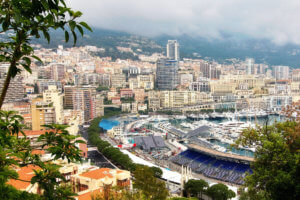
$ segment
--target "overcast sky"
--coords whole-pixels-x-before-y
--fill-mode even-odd
[[[202,36],[209,38],[222,38],[221,32],[235,36],[248,36],[252,38],[269,39],[277,44],[284,44],[289,43],[300,44],[300,0],[68,0],[70,6],[83,12],[83,19],[91,25],[97,27],[130,32],[143,35],[152,36],[163,34],[175,35],[186,34]]]

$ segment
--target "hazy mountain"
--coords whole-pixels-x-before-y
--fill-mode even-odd
[[[243,60],[247,57],[253,57],[257,63],[262,63],[264,62],[273,65],[288,65],[295,68],[300,67],[300,46],[298,45],[289,44],[278,46],[267,40],[263,40],[251,39],[243,37],[236,38],[229,35],[224,34],[223,39],[214,39],[214,40],[198,37],[193,37],[188,35],[174,36],[163,35],[151,38],[117,31],[94,28],[92,33],[87,32],[83,38],[79,37],[77,46],[84,45],[94,45],[107,49],[107,53],[110,49],[110,55],[117,51],[116,46],[131,47],[133,50],[132,57],[142,53],[147,54],[151,54],[155,52],[164,52],[167,40],[172,39],[177,39],[180,44],[180,49],[181,57],[190,58],[204,58],[214,60],[221,62],[226,62],[226,59],[235,58]],[[52,32],[52,41],[50,45],[45,42],[38,41],[38,43],[42,43],[43,46],[53,48],[60,44],[64,44],[64,34],[61,32]],[[69,42],[69,44],[65,44],[66,47],[71,47],[73,43]]]

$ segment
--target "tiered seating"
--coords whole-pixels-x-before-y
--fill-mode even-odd
[[[199,173],[211,178],[228,182],[236,184],[242,184],[244,183],[243,179],[246,171],[252,173],[249,165],[229,161],[219,160],[211,156],[207,155],[191,150],[187,150],[172,158],[171,161],[177,164],[187,166],[191,168],[194,172]]]

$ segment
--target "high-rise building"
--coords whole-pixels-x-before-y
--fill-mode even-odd
[[[25,93],[22,81],[22,77],[18,75],[17,76],[11,79],[6,95],[4,101],[4,103],[11,102],[22,101],[24,97]],[[0,90],[1,92],[6,78],[6,76],[0,78]]]
[[[287,66],[274,66],[273,69],[273,75],[276,80],[288,80],[289,78],[289,67]]]
[[[83,110],[84,112],[84,120],[85,122],[89,121],[95,117],[95,101],[94,97],[96,92],[95,93],[95,89],[91,88],[76,88],[73,92],[73,109],[76,110]]]
[[[63,122],[63,96],[59,91],[55,85],[50,85],[48,89],[43,94],[43,101],[47,103],[52,103],[55,109],[56,124],[57,123],[62,124]]]
[[[255,62],[253,58],[247,58],[245,62],[246,64],[247,69],[246,67],[247,74],[255,74],[255,70],[254,63]]]
[[[177,40],[168,40],[167,47],[167,58],[171,60],[175,60],[179,61],[180,60],[179,47],[179,42],[178,44]]]
[[[175,89],[178,84],[178,61],[176,60],[159,59],[157,62],[156,75],[156,85],[157,89],[162,90],[171,90]]]
[[[65,73],[65,66],[61,64],[54,64],[56,65],[51,65],[51,69],[50,67],[51,73],[51,78],[57,81],[59,81],[63,79],[64,79]]]
[[[203,77],[208,78],[212,77],[211,76],[211,64],[207,62],[202,62],[204,63],[200,63],[200,72],[201,72]]]
[[[65,86],[64,89],[64,104],[65,108],[69,109],[73,109],[73,94],[76,88],[77,87],[73,86],[67,85],[69,86]]]

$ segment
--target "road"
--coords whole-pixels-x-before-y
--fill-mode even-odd
[[[93,164],[101,168],[110,168],[114,169],[117,167],[114,165],[98,151],[96,147],[94,147],[90,144],[88,140],[88,136],[87,129],[81,128],[80,131],[81,136],[87,140],[87,146],[89,150],[88,153],[88,159],[90,159],[92,163]]]

